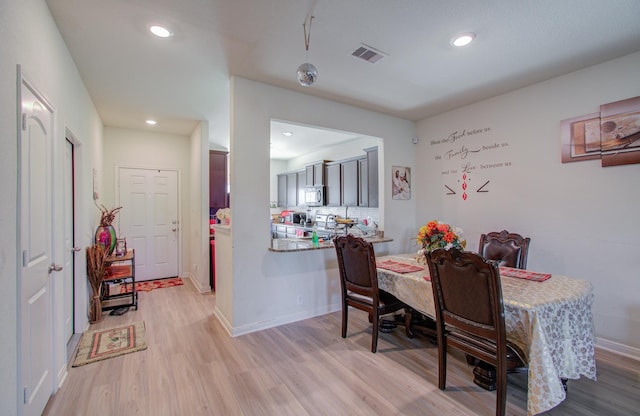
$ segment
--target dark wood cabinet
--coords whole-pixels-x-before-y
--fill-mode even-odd
[[[286,207],[292,207],[297,206],[298,191],[297,180],[297,172],[292,172],[287,174],[286,194],[287,196],[286,203]]]
[[[326,166],[325,162],[321,162],[313,165],[314,176],[313,185],[316,186],[320,186],[325,185],[325,182]]]
[[[314,166],[312,165],[307,165],[305,169],[306,173],[305,182],[306,186],[314,186]]]
[[[321,161],[315,163],[311,165],[306,165],[306,186],[322,186],[326,184],[326,173],[325,173],[327,161]]]
[[[307,181],[306,176],[307,178],[307,174],[306,170],[302,170],[297,172],[297,205],[301,205],[304,204],[305,198],[305,190]]]
[[[359,179],[358,188],[358,206],[365,207],[369,206],[368,177],[368,161],[366,157],[364,158],[358,159],[358,175]]]
[[[358,186],[358,160],[356,159],[350,160],[342,161],[341,166],[341,173],[342,195],[341,205],[344,206],[352,206],[350,207],[358,206],[358,193],[359,195]]]
[[[367,207],[379,207],[378,172],[379,174],[378,165],[378,147],[373,147],[365,149],[367,161],[367,193],[368,200]]]
[[[227,152],[214,151],[210,150],[209,153],[209,189],[210,193],[209,198],[209,207],[214,209],[225,208],[229,206],[227,194]]]
[[[277,174],[277,206],[280,207],[286,208],[287,204],[287,174]]]
[[[288,207],[294,207],[303,204],[306,185],[306,170],[301,170],[299,171],[282,173],[277,175],[277,206],[285,208]]]
[[[325,160],[308,165],[303,169],[292,172],[285,172],[277,175],[277,205],[284,208],[305,205],[305,187],[310,186],[325,186],[325,206],[378,207],[378,147],[364,149],[367,155],[333,162]]]
[[[334,162],[326,165],[326,191],[325,189],[326,206],[341,206],[341,166],[340,162]]]

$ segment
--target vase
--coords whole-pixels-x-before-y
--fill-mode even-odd
[[[89,310],[89,323],[96,323],[102,320],[102,309],[100,297],[99,295],[95,295],[90,299]]]
[[[115,229],[111,224],[106,226],[99,226],[96,231],[95,238],[95,243],[100,245],[104,247],[107,256],[111,256],[115,248],[116,242],[116,234]]]

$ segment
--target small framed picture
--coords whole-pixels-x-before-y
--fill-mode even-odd
[[[392,199],[397,200],[409,200],[411,197],[411,167],[392,166]]]

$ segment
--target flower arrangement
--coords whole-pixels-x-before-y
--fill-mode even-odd
[[[216,213],[216,217],[220,220],[221,223],[226,224],[230,224],[231,215],[230,210],[229,208],[220,208],[222,209],[218,209]]]
[[[466,246],[466,240],[463,239],[463,230],[458,227],[453,227],[448,224],[433,220],[420,228],[416,238],[417,243],[423,248],[417,254],[424,255],[425,251],[431,251],[440,248],[449,249],[453,247],[463,250]]]
[[[123,208],[121,207],[114,208],[110,210],[105,207],[103,204],[98,207],[100,209],[101,213],[100,226],[102,227],[111,226],[116,217],[116,214]]]

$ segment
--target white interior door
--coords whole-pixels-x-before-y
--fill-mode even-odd
[[[53,125],[53,109],[21,76],[20,102],[21,124],[19,142],[19,238],[20,272],[18,285],[20,297],[19,330],[19,379],[20,385],[23,390],[20,398],[22,403],[21,414],[26,415],[40,415],[44,408],[53,390],[53,368],[52,282],[50,274],[62,268],[52,263],[52,165],[51,160]]]
[[[76,248],[74,242],[74,150],[73,144],[69,140],[65,140],[64,181],[64,190],[63,207],[64,225],[63,229],[64,233],[63,262],[63,300],[64,339],[67,343],[74,334],[74,300],[75,264],[74,266]]]
[[[119,238],[126,237],[127,247],[135,249],[136,280],[141,281],[178,276],[178,234],[179,230],[178,211],[177,172],[168,170],[128,168],[119,168],[118,178],[119,190],[119,204],[122,208],[118,215],[119,221]]]

